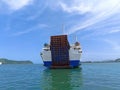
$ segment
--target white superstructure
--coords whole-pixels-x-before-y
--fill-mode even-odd
[[[69,51],[69,59],[73,61],[74,60],[80,60],[81,55],[82,51],[82,50],[79,43],[77,41],[76,43],[71,45]],[[44,45],[44,47],[41,53],[41,58],[42,56],[43,61],[52,61],[51,58],[51,53],[50,46],[51,45],[48,44]]]

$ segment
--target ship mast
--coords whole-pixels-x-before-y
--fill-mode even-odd
[[[64,24],[62,24],[62,28],[63,36],[65,33],[65,28]]]
[[[75,35],[75,40],[77,43],[78,40],[77,35]]]

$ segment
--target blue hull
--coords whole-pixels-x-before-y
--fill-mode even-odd
[[[79,67],[80,63],[80,60],[70,60],[69,66],[56,66],[56,68],[60,68],[58,67],[63,68],[61,67],[65,68],[63,67],[74,68]],[[52,67],[52,61],[44,61],[44,66],[50,68]]]

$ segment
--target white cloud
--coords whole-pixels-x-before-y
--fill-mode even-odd
[[[91,1],[85,0],[80,0],[78,1],[72,0],[70,4],[68,3],[62,2],[58,2],[60,3],[60,7],[64,10],[62,11],[65,11],[69,13],[73,13],[77,14],[76,13],[81,15],[82,14],[86,14],[84,13],[90,14],[90,17],[85,20],[83,21],[85,22],[80,22],[75,24],[69,28],[68,32],[70,33],[68,34],[71,34],[77,31],[82,30],[85,28],[89,27],[90,26],[95,25],[95,24],[107,19],[116,14],[119,13],[120,7],[120,0],[89,0]],[[90,13],[87,13],[88,12]]]
[[[22,31],[17,32],[12,35],[14,36],[18,36],[30,33],[31,32],[38,30],[42,30],[39,28],[44,28],[48,26],[44,24],[39,24],[29,29]]]
[[[34,1],[32,0],[3,0],[1,1],[8,5],[11,10],[17,10],[23,8],[23,7],[28,5],[32,3]]]
[[[104,41],[108,43],[108,44],[112,46],[112,49],[116,51],[120,51],[120,42],[115,40],[104,39]]]
[[[120,32],[120,30],[112,30],[108,33],[113,34],[111,33],[116,33]]]
[[[115,34],[120,32],[120,30],[118,29],[111,29],[107,28],[109,29],[98,30],[100,29],[96,30],[93,29],[92,33],[87,34],[81,37],[83,39],[88,39],[92,37],[101,36],[101,37],[104,36],[111,34]]]
[[[35,6],[37,8],[37,12],[36,10],[32,10],[34,11],[32,12],[36,14],[30,15],[31,16],[27,17],[27,20],[33,20],[39,17],[44,11],[48,6],[48,2],[43,2],[45,1],[41,2],[36,2],[39,3],[39,4]]]
[[[90,3],[88,4],[83,2],[77,1],[72,1],[74,2],[70,4],[66,4],[62,2],[59,2],[59,4],[63,10],[69,13],[73,13],[76,12],[82,14],[86,13],[87,12],[91,11],[91,7]]]

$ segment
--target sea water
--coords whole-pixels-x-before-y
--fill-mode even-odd
[[[120,63],[85,63],[81,65],[81,68],[73,69],[48,69],[41,65],[0,65],[0,90],[120,90]]]

